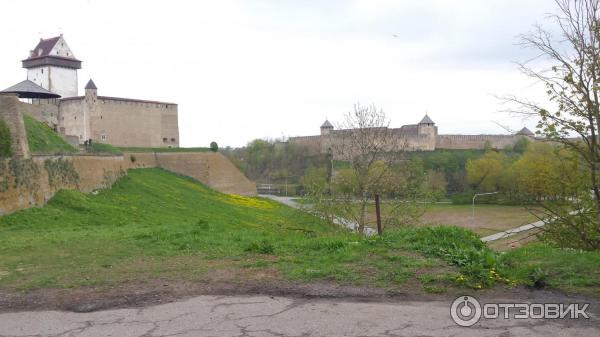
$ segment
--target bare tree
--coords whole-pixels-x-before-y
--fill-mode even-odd
[[[335,196],[341,204],[343,214],[358,223],[358,232],[362,234],[367,223],[367,208],[372,196],[384,190],[391,176],[390,165],[394,159],[405,147],[389,128],[389,120],[383,110],[379,109],[374,105],[364,106],[355,103],[353,110],[345,115],[343,122],[336,126],[337,130],[332,132],[329,137],[330,145],[335,159],[342,160],[350,163],[352,176],[346,178],[345,185],[351,187],[347,194],[335,190]]]
[[[538,57],[519,65],[521,72],[545,85],[550,101],[547,107],[518,97],[508,97],[507,101],[518,104],[518,108],[512,110],[539,118],[537,133],[550,141],[557,142],[577,152],[585,161],[589,178],[589,188],[592,192],[589,209],[595,214],[592,218],[596,224],[596,230],[600,230],[600,185],[598,176],[600,163],[600,145],[598,136],[600,119],[600,104],[598,94],[600,87],[600,33],[599,0],[555,0],[558,10],[549,17],[558,27],[561,36],[555,37],[549,30],[537,25],[532,33],[521,36],[521,44],[538,52]],[[577,222],[577,214],[572,217],[564,216],[570,212],[561,212],[563,221]],[[535,66],[549,63],[546,68]],[[549,212],[556,215],[556,209]]]

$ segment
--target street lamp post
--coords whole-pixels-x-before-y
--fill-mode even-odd
[[[495,191],[497,192],[480,193],[476,193],[473,198],[472,201],[472,217],[474,220],[475,212],[475,200],[477,196],[488,195],[496,194],[499,192]]]

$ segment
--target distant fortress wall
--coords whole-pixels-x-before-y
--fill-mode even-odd
[[[512,146],[522,137],[527,137],[535,140],[534,135],[528,128],[524,128],[517,133],[512,135],[438,135],[438,128],[427,114],[418,124],[408,125],[404,125],[399,128],[389,129],[394,138],[392,146],[389,151],[433,151],[437,149],[454,149],[458,150],[473,149],[483,149],[488,143],[492,148],[499,149],[503,149],[507,147]],[[316,152],[326,153],[331,149],[335,158],[341,159],[342,155],[340,152],[344,147],[344,138],[349,138],[353,131],[351,130],[335,130],[333,126],[329,121],[325,121],[321,127],[321,134],[313,136],[290,137],[289,142],[308,147]]]
[[[513,146],[521,136],[515,135],[438,135],[436,138],[436,142],[435,149],[483,149],[488,142],[491,147],[497,149],[502,149],[508,146]]]

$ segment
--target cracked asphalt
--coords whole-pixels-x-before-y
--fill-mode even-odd
[[[450,301],[376,302],[361,302],[336,299],[304,299],[263,296],[200,296],[186,300],[142,308],[109,310],[87,313],[80,313],[57,311],[38,311],[0,314],[0,336],[141,336],[145,337],[166,336],[347,336],[495,336],[503,337],[520,336],[600,336],[600,320],[593,314],[589,320],[482,320],[473,327],[463,328],[454,324],[449,315]]]

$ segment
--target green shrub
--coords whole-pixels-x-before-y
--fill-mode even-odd
[[[72,161],[61,158],[56,159],[46,159],[44,162],[44,167],[48,174],[48,179],[50,186],[56,187],[59,186],[68,186],[76,184],[79,180],[79,175],[74,166]]]
[[[476,289],[493,286],[498,281],[509,282],[509,280],[501,276],[499,271],[504,267],[498,260],[497,254],[490,250],[472,231],[452,226],[409,228],[391,232],[388,240],[401,242],[404,247],[416,250],[428,256],[440,258],[452,265],[457,266],[462,274],[455,280],[459,283]]]
[[[257,242],[255,241],[251,243],[246,247],[245,251],[249,252],[253,252],[263,254],[272,254],[274,251],[274,247],[272,243],[265,239],[261,241]]]
[[[10,131],[5,121],[0,119],[0,157],[11,157],[13,153],[12,152],[12,143]]]
[[[218,152],[218,150],[219,148],[217,143],[213,141],[213,142],[210,143],[210,150],[213,152]]]

